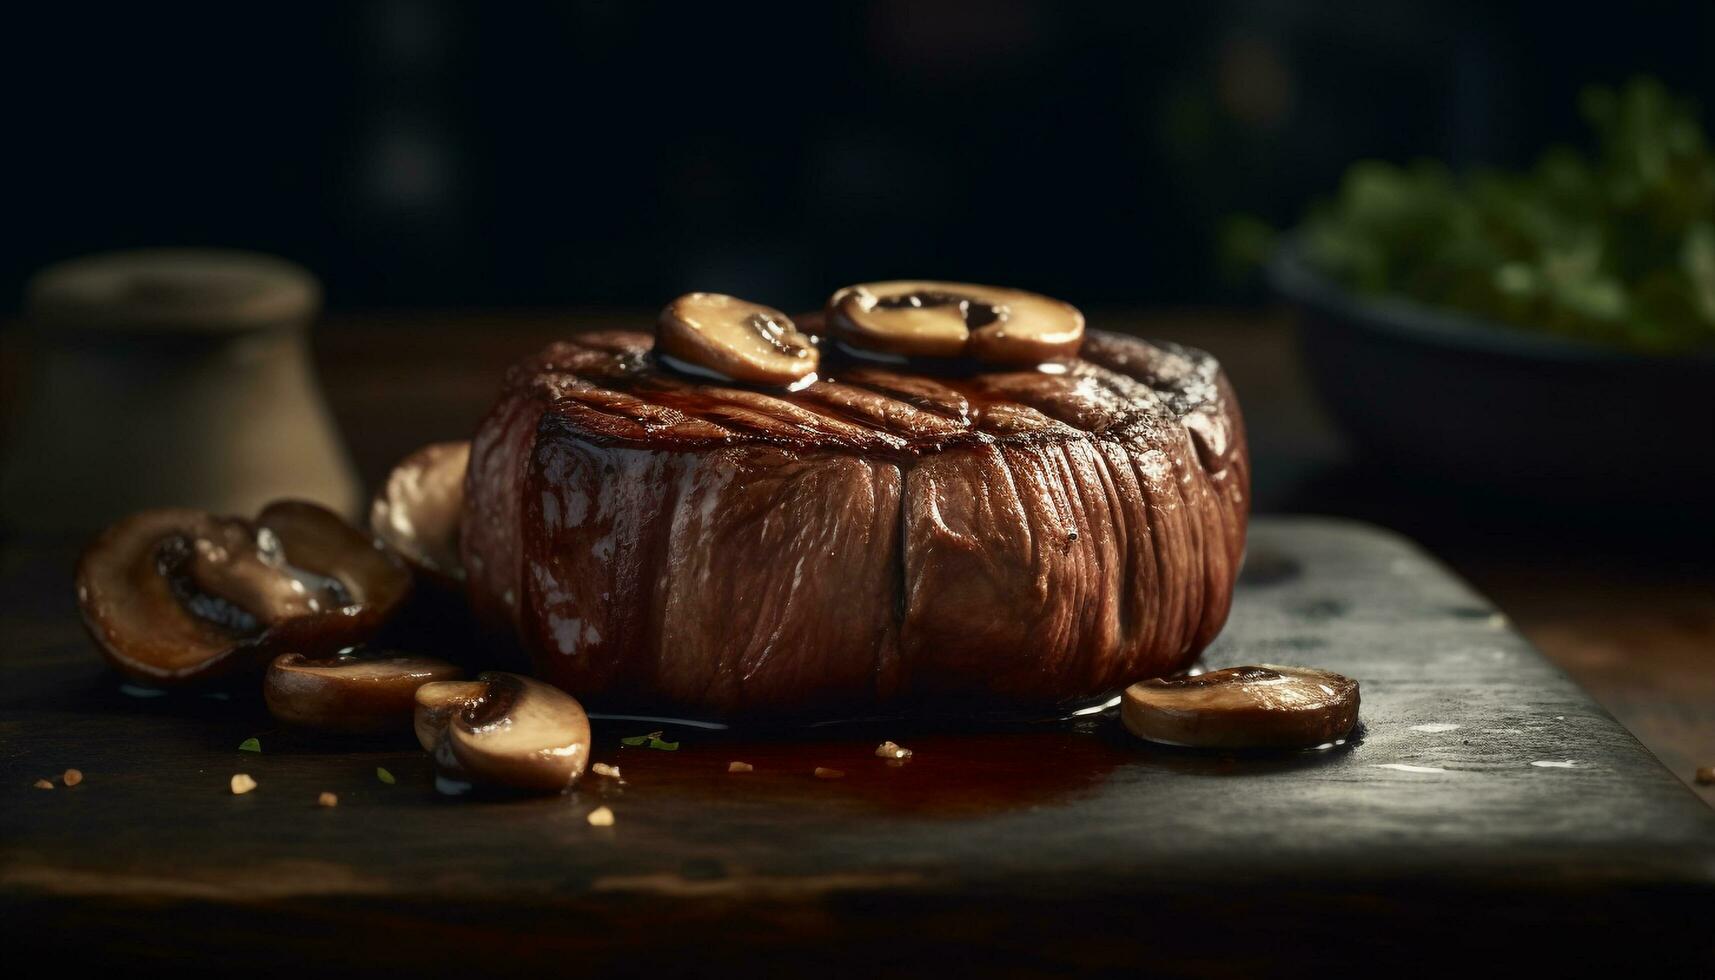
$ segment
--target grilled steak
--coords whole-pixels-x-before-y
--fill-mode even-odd
[[[1201,352],[1092,331],[1064,371],[1013,370],[944,377],[867,364],[824,364],[824,379],[792,393],[693,380],[655,365],[645,333],[602,333],[558,343],[511,371],[504,396],[481,425],[472,445],[461,547],[473,605],[488,622],[518,636],[543,676],[599,709],[639,708],[711,717],[845,714],[937,704],[981,708],[1053,709],[1186,667],[1225,623],[1245,536],[1250,469],[1238,406],[1216,362]]]

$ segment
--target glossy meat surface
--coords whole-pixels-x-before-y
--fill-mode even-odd
[[[973,709],[1049,709],[1089,699],[1187,665],[1224,624],[1243,548],[1250,468],[1237,405],[1214,360],[1201,353],[1092,331],[1078,360],[1039,370],[935,376],[870,365],[831,363],[819,382],[792,393],[699,382],[654,366],[645,334],[589,334],[554,345],[518,367],[473,442],[462,547],[473,604],[487,622],[517,635],[540,673],[597,709],[643,709],[705,717],[826,716],[952,704]]]

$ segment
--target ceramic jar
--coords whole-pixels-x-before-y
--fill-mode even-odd
[[[132,510],[160,506],[183,506],[249,516],[268,501],[288,496],[316,501],[351,516],[359,509],[360,487],[312,374],[306,329],[319,310],[321,290],[313,276],[295,264],[263,254],[217,250],[157,249],[111,253],[76,259],[45,269],[30,282],[26,301],[31,363],[0,481],[0,512],[9,533],[29,536],[80,533],[100,528]]]

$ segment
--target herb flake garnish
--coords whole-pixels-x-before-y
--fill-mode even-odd
[[[646,747],[652,749],[664,751],[676,751],[681,743],[677,741],[666,741],[661,737],[665,733],[662,731],[655,731],[645,735],[622,738],[620,742],[623,747]]]
[[[259,753],[262,751],[259,739],[255,737],[251,737],[242,741],[238,747],[238,751],[247,752]]]
[[[396,785],[396,779],[392,773],[387,769],[383,767],[377,767],[375,771],[379,781],[388,785]]]

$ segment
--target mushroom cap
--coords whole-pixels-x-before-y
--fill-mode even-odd
[[[261,664],[285,649],[314,655],[358,644],[374,634],[408,594],[411,578],[403,565],[369,538],[320,505],[296,501],[270,503],[253,522],[184,509],[159,509],[135,513],[103,531],[82,554],[76,576],[76,592],[86,627],[111,666],[132,679],[156,685],[182,684]],[[311,590],[340,601],[301,601]],[[232,545],[248,540],[255,554]],[[204,591],[219,582],[221,593]]]
[[[812,339],[798,330],[792,319],[779,310],[724,294],[695,292],[677,297],[662,310],[657,321],[657,351],[696,370],[711,373],[724,379],[767,385],[791,385],[816,373],[820,355]]]
[[[1120,716],[1127,729],[1142,738],[1171,745],[1228,748],[1287,748],[1319,745],[1347,735],[1356,723],[1360,700],[1358,682],[1346,676],[1319,669],[1266,664],[1222,669],[1195,676],[1146,680],[1125,689]]]
[[[836,337],[853,348],[896,355],[943,357],[969,356],[985,362],[1003,364],[1032,364],[1077,354],[1082,342],[1085,323],[1082,312],[1068,303],[1029,291],[968,283],[922,280],[894,280],[848,286],[834,293],[827,305],[827,323]]]
[[[464,497],[464,481],[470,454],[470,441],[453,441],[429,444],[413,452],[394,467],[373,500],[370,513],[370,527],[374,535],[429,578],[453,589],[465,576],[459,553],[459,537]]]
[[[285,723],[325,731],[357,733],[373,733],[402,729],[412,722],[417,688],[427,683],[453,680],[463,673],[458,666],[435,658],[408,655],[342,656],[312,659],[298,653],[285,653],[271,661],[264,680],[264,698],[272,715]]]
[[[555,792],[569,788],[583,773],[590,754],[591,735],[587,716],[578,701],[560,689],[520,675],[502,672],[485,672],[478,677],[488,686],[481,699],[466,704],[455,711],[437,749],[437,758],[448,757],[460,772],[475,782],[532,791]]]

